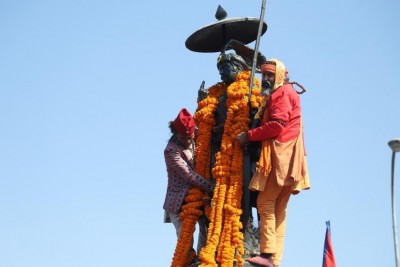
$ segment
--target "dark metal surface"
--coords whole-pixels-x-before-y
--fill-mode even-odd
[[[185,44],[188,49],[195,52],[220,52],[226,43],[231,39],[235,39],[245,44],[246,44],[256,41],[259,23],[259,18],[240,17],[236,18],[232,18],[224,19],[208,25],[198,30],[188,37]],[[266,33],[267,25],[264,21],[263,25],[262,34]]]

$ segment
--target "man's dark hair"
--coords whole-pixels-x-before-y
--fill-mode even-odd
[[[173,121],[171,121],[168,123],[168,127],[169,127],[171,132],[173,135],[177,133],[177,131],[174,126],[173,123]]]

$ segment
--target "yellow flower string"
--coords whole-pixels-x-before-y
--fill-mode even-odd
[[[194,117],[194,118],[199,129],[196,135],[196,158],[195,171],[207,179],[210,179],[210,149],[212,129],[215,123],[214,114],[218,104],[218,97],[220,96],[226,91],[227,87],[222,83],[218,83],[209,89],[208,97],[202,101],[198,103],[199,107]],[[194,257],[193,253],[189,253],[193,242],[193,235],[198,217],[202,215],[203,199],[208,196],[199,189],[193,188],[188,191],[188,194],[185,199],[186,204],[182,206],[182,210],[179,215],[182,222],[181,230],[175,250],[171,267],[181,267],[188,266]],[[206,212],[211,211],[211,207],[205,207]]]
[[[240,216],[242,212],[240,204],[241,200],[243,172],[243,151],[236,141],[236,137],[239,133],[248,129],[248,125],[251,121],[248,117],[249,109],[247,102],[248,87],[246,81],[246,73],[241,73],[244,75],[239,75],[236,86],[228,87],[228,114],[226,126],[227,125],[226,138],[223,142],[229,150],[228,155],[232,155],[232,159],[230,163],[230,171],[229,188],[224,206],[224,213],[225,217],[221,241],[218,248],[217,258],[221,266],[233,266],[233,262],[235,255],[240,259],[242,255],[240,247],[242,246],[243,236],[241,232],[242,226],[240,222]],[[236,265],[241,266],[240,263]]]
[[[243,131],[247,131],[250,122],[249,115],[248,99],[250,72],[245,70],[237,76],[236,81],[227,88],[220,83],[210,88],[207,98],[198,103],[198,109],[194,116],[199,129],[196,145],[196,171],[208,178],[210,163],[209,159],[212,129],[215,124],[214,115],[218,102],[218,98],[226,89],[228,94],[227,106],[228,110],[220,152],[216,153],[216,163],[212,170],[213,175],[216,180],[216,186],[214,190],[211,210],[209,218],[210,222],[207,237],[207,244],[202,250],[199,256],[202,262],[201,266],[233,266],[233,262],[236,256],[237,266],[243,266],[243,240],[242,225],[240,221],[241,210],[241,201],[243,186],[243,150],[236,141],[236,136]],[[251,108],[259,108],[261,101],[259,80],[255,79],[250,102]]]
[[[186,204],[182,206],[182,210],[179,215],[180,219],[182,220],[182,224],[180,234],[178,238],[177,245],[175,249],[173,260],[171,266],[181,267],[188,266],[194,258],[194,254],[189,252],[192,246],[193,240],[193,235],[198,217],[202,215],[201,209],[203,205],[202,199],[203,197],[203,191],[197,188],[193,188],[189,190],[188,194],[185,198]]]

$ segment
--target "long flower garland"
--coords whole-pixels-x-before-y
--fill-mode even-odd
[[[199,103],[198,111],[195,116],[196,122],[199,129],[196,135],[196,163],[195,171],[206,179],[210,179],[210,167],[208,162],[210,161],[210,149],[212,128],[215,124],[214,113],[218,104],[218,97],[222,95],[227,89],[226,85],[222,83],[218,83],[209,89],[208,97]],[[189,252],[193,242],[193,235],[198,217],[202,215],[203,199],[205,197],[209,197],[200,190],[196,188],[193,188],[188,191],[188,194],[185,199],[186,204],[182,206],[182,210],[179,216],[182,221],[181,231],[179,236],[171,266],[174,267],[181,267],[188,266],[194,256]],[[210,207],[206,205],[205,210],[210,212]]]
[[[196,171],[205,177],[209,177],[209,160],[212,129],[215,124],[214,113],[218,104],[218,97],[227,90],[228,97],[227,104],[228,110],[220,152],[216,153],[216,163],[212,170],[214,176],[216,180],[216,186],[214,190],[211,210],[209,218],[210,222],[207,237],[207,243],[199,255],[202,262],[201,266],[224,266],[233,266],[233,262],[236,256],[237,266],[243,266],[243,233],[239,230],[243,227],[240,221],[241,210],[241,201],[243,186],[243,150],[236,141],[236,137],[240,132],[248,130],[249,118],[249,111],[248,100],[250,71],[245,71],[238,74],[236,81],[226,88],[220,83],[210,88],[208,97],[198,104],[198,109],[194,116],[199,129],[196,142]],[[255,79],[250,104],[252,108],[258,108],[261,102],[259,81]]]
[[[202,199],[203,197],[203,191],[197,188],[193,188],[188,191],[188,194],[185,199],[186,204],[182,206],[182,210],[179,215],[180,219],[182,220],[182,224],[180,233],[171,266],[181,267],[188,266],[192,261],[194,259],[195,253],[190,253],[193,241],[193,235],[198,217],[202,215],[201,209],[203,205]]]

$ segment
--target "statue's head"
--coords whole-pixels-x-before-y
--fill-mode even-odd
[[[217,67],[219,71],[221,78],[221,79],[224,83],[228,85],[235,81],[236,77],[238,73],[244,70],[248,70],[248,66],[241,56],[238,55],[233,53],[228,54],[222,53],[218,56],[217,63]]]

